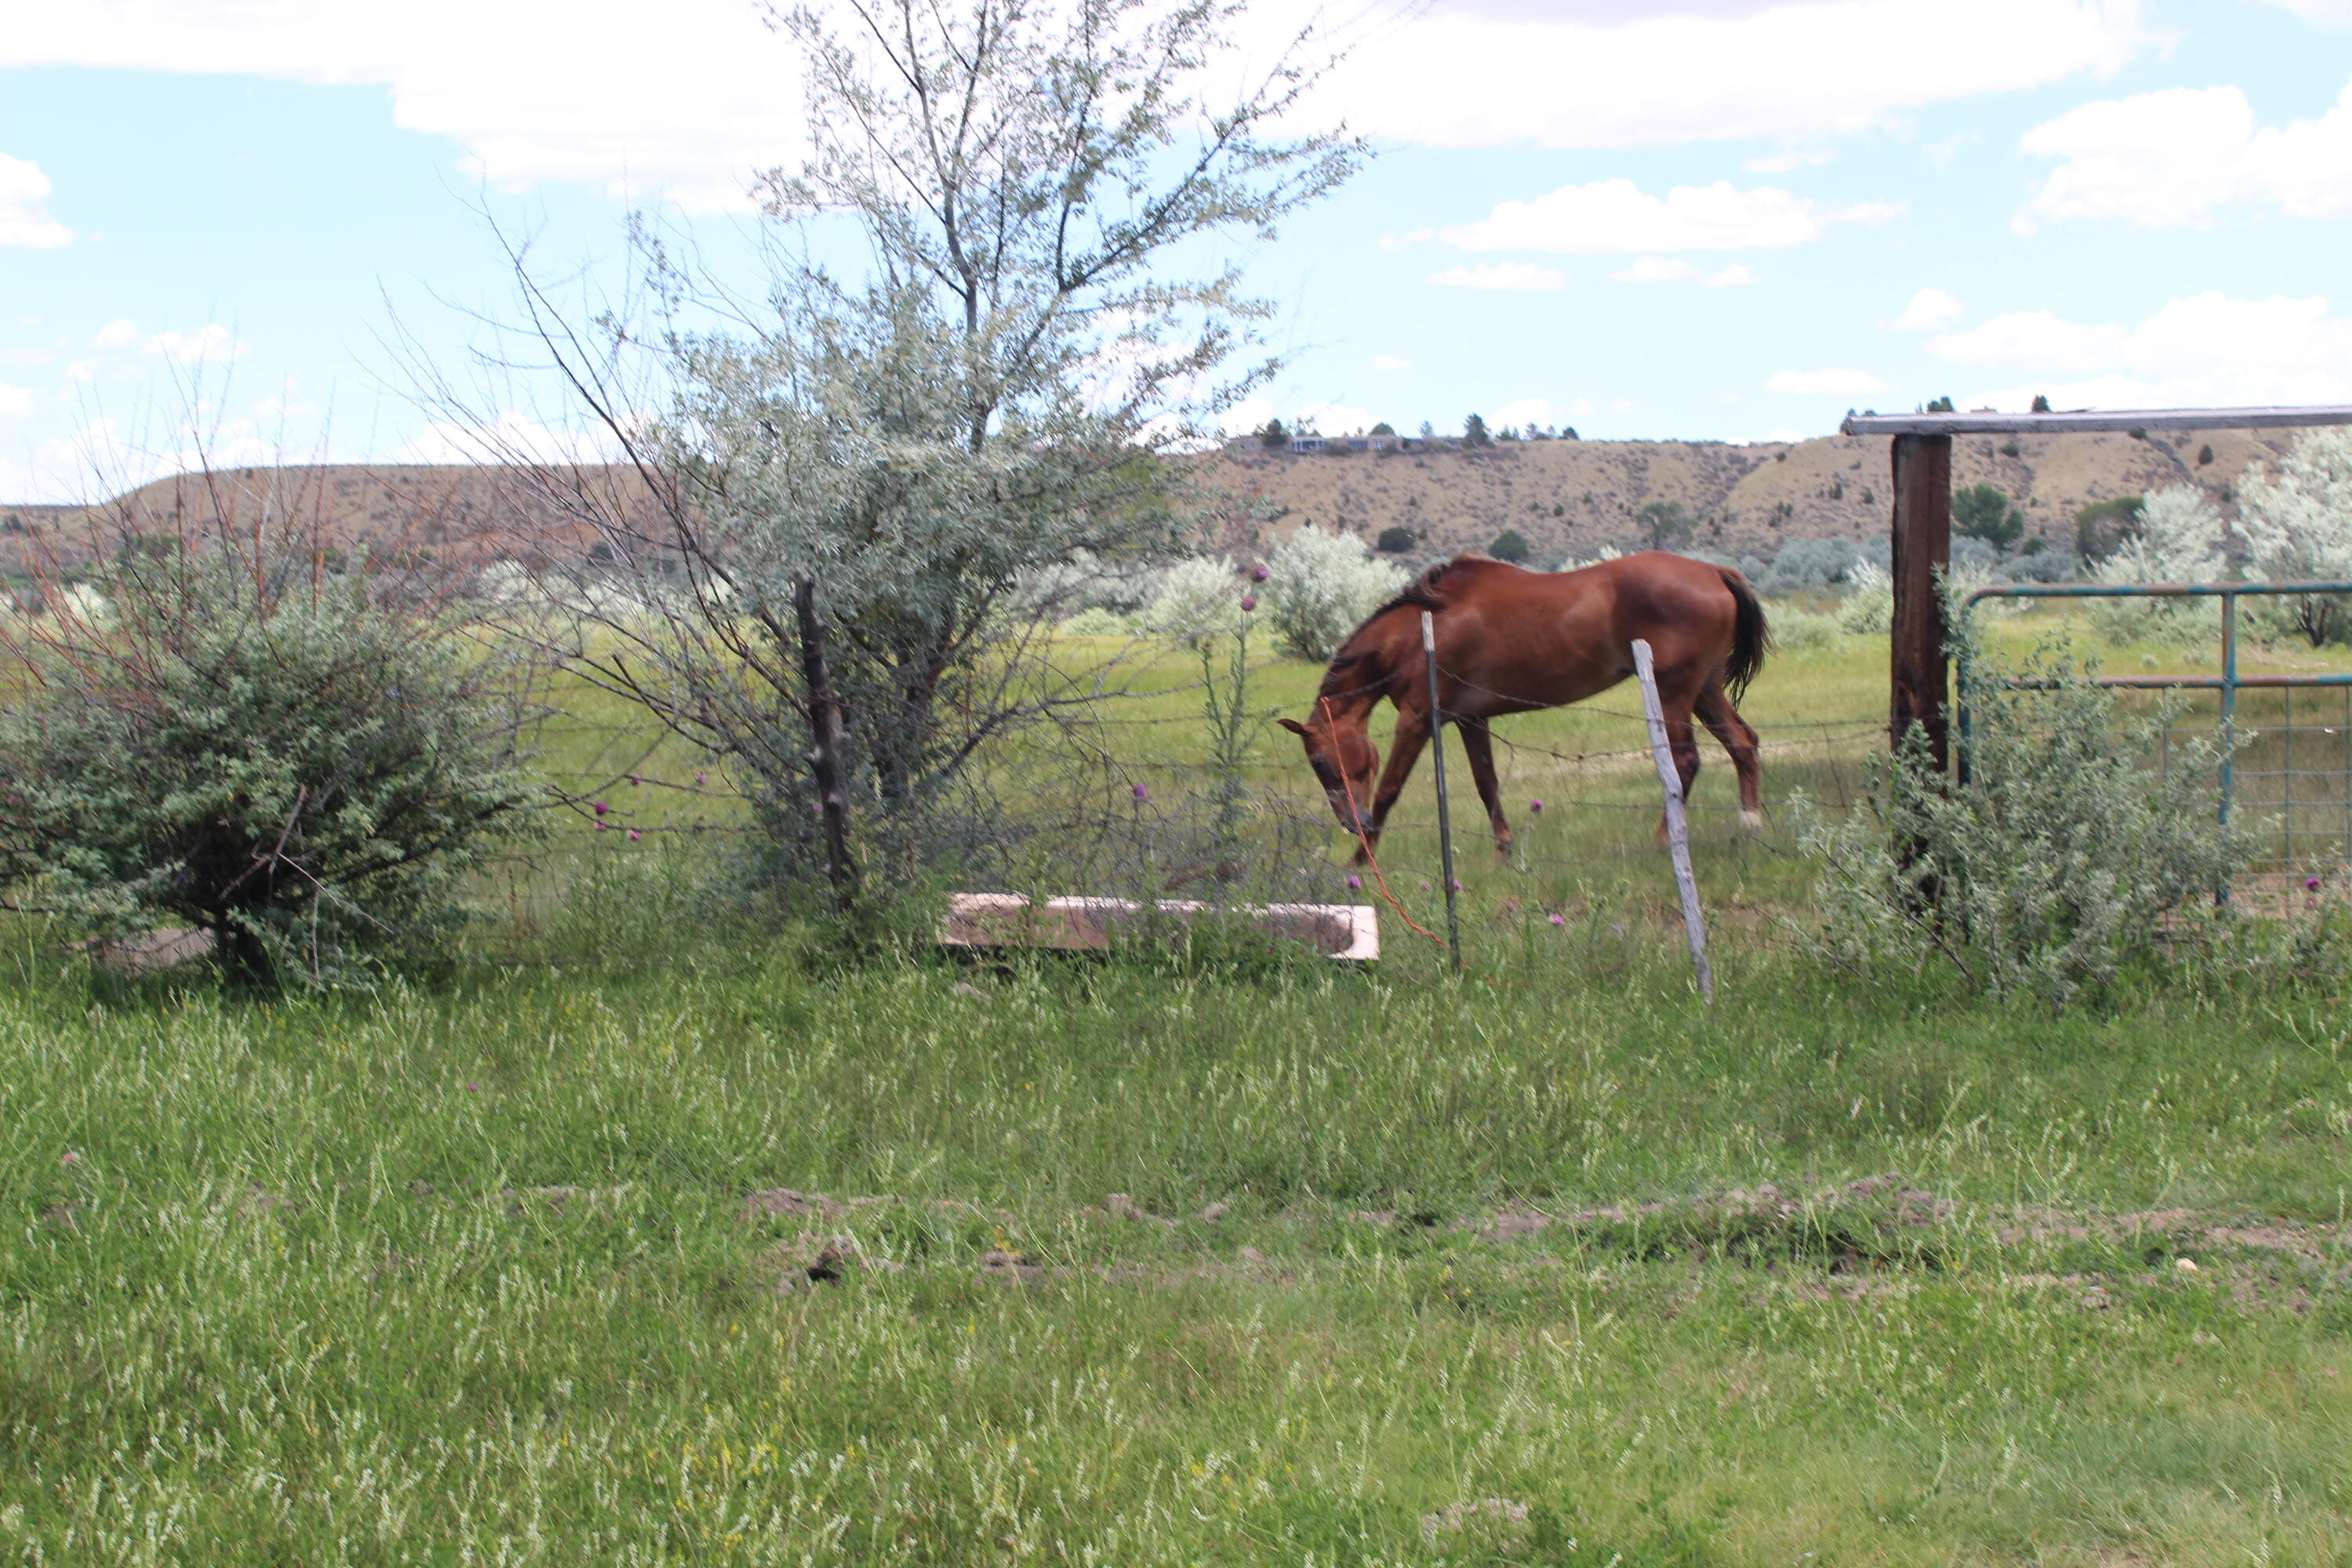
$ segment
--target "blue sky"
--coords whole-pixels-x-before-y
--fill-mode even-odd
[[[1744,439],[1826,432],[1848,406],[1907,407],[1934,395],[2012,407],[2044,391],[2062,407],[2352,400],[2352,0],[1395,0],[1348,24],[1358,46],[1318,101],[1371,139],[1380,154],[1349,187],[1244,258],[1259,289],[1283,302],[1274,335],[1290,367],[1244,418],[1309,414],[1329,432],[1367,423],[1567,422],[1587,436]],[[434,361],[462,371],[478,311],[508,311],[507,277],[484,208],[558,268],[612,268],[631,203],[657,202],[722,249],[743,237],[747,172],[793,156],[800,100],[792,52],[738,0],[426,1],[384,9],[301,0],[61,0],[0,30],[0,500],[68,499],[185,456],[189,384],[218,457],[454,458],[464,434],[438,427],[387,342],[396,323]],[[1252,41],[1299,15],[1286,0],[1252,9]]]

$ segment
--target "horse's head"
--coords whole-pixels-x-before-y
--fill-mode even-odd
[[[1380,752],[1369,739],[1361,718],[1334,719],[1327,705],[1320,705],[1311,722],[1304,723],[1286,718],[1278,722],[1302,739],[1307,758],[1339,822],[1349,833],[1360,836],[1370,829],[1369,813]]]

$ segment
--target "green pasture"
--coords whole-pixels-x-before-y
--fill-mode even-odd
[[[1988,1002],[1927,974],[1864,987],[1815,964],[1800,943],[1808,875],[1787,826],[1787,792],[1853,788],[1885,706],[1885,641],[1856,639],[1769,665],[1747,709],[1771,742],[1802,723],[1857,730],[1768,752],[1769,829],[1738,835],[1719,752],[1697,786],[1698,873],[1713,913],[1719,1003],[1700,1004],[1679,950],[1638,723],[1611,710],[1518,718],[1503,755],[1521,854],[1465,851],[1470,973],[1384,920],[1390,958],[1365,973],[1248,947],[960,964],[917,941],[845,954],[823,931],[751,919],[705,888],[723,833],[740,811],[619,706],[569,691],[544,755],[589,802],[546,858],[486,889],[484,921],[454,967],[360,996],[241,1000],[193,975],[113,979],[26,922],[0,928],[0,1561],[52,1563],[2089,1564],[2352,1563],[2352,996],[2332,970],[2257,985],[2221,963],[2142,978],[2066,1015]],[[1201,778],[1197,665],[1171,656],[1126,672],[1124,766],[1157,798]],[[1388,858],[1399,897],[1433,923],[1425,768]],[[1288,735],[1269,732],[1247,765],[1263,799],[1312,807]],[[1318,671],[1276,662],[1253,675],[1255,700],[1299,712]],[[1337,878],[1348,847],[1328,818],[1318,848]],[[1072,647],[1073,668],[1103,668],[1111,647]]]

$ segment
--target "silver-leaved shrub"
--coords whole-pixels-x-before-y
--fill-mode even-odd
[[[2212,784],[2218,743],[2173,740],[2168,769],[2156,769],[2157,740],[2174,710],[2127,711],[2063,651],[2047,648],[2007,668],[1979,646],[1970,650],[1970,733],[1953,742],[1967,752],[1966,785],[1935,770],[1923,736],[1915,728],[1903,747],[1874,760],[1865,809],[1843,821],[1801,807],[1804,848],[1822,860],[1817,889],[1823,951],[1837,963],[1860,973],[1912,973],[1941,964],[1992,994],[2030,996],[2054,1007],[2194,936],[2194,915],[2253,855],[2257,837],[2242,825],[2217,824]]]
[[[520,755],[520,711],[499,656],[463,639],[459,620],[396,573],[325,570],[320,553],[284,540],[247,540],[194,549],[131,546],[89,570],[92,590],[7,627],[7,702],[0,710],[0,872],[13,905],[47,912],[95,936],[186,925],[209,932],[225,966],[246,981],[323,987],[367,984],[393,956],[443,931],[457,914],[462,877],[499,847],[538,833],[543,793]]]

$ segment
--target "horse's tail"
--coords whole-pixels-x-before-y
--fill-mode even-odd
[[[1733,647],[1724,670],[1727,692],[1736,705],[1761,668],[1771,643],[1770,632],[1763,607],[1742,573],[1731,567],[1721,567],[1718,573],[1735,599],[1736,612]]]

